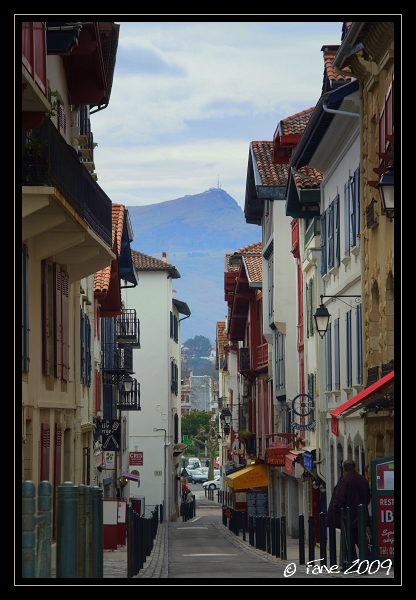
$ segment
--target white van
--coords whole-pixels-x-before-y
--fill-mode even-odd
[[[199,459],[197,458],[189,458],[187,467],[190,469],[196,469],[201,467],[201,463]]]

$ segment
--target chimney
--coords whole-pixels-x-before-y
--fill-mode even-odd
[[[167,263],[167,259],[166,252],[162,252],[162,261],[166,263]]]

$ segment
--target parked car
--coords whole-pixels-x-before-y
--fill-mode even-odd
[[[191,482],[192,480],[192,470],[185,467],[185,468],[182,469],[181,474],[182,477],[186,477],[188,480],[188,482]]]
[[[214,461],[214,467],[218,469],[219,469],[220,465],[219,460],[217,457]]]
[[[201,467],[201,463],[199,459],[197,458],[189,458],[188,461],[187,468],[192,469],[199,468]]]
[[[202,484],[204,488],[213,489],[219,489],[220,487],[220,476],[218,475],[214,477],[214,480],[208,481]]]
[[[193,470],[189,470],[189,476],[192,483],[203,483],[207,481],[208,479],[207,474],[198,469],[191,469]]]

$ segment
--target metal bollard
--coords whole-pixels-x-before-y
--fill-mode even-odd
[[[366,541],[366,516],[365,505],[361,504],[357,506],[358,528],[358,539],[359,557],[360,561],[364,561],[367,557],[366,546],[367,546]]]
[[[77,536],[78,532],[77,512],[78,498],[78,488],[70,482],[64,482],[62,485],[57,487],[57,499],[56,503],[57,511],[57,535],[56,550],[57,554],[56,569],[56,578],[77,578],[78,552]]]
[[[103,490],[97,486],[93,486],[91,494],[92,500],[92,553],[93,567],[92,578],[103,578]]]
[[[92,546],[92,505],[91,486],[87,485],[85,488],[85,565],[84,569],[86,578],[92,578],[93,567]]]
[[[127,506],[127,578],[133,577],[133,528],[132,509],[129,503]]]
[[[304,521],[304,517],[303,515],[299,515],[299,564],[301,565],[305,564],[305,542]]]
[[[267,553],[271,554],[271,519],[270,517],[266,517],[266,531],[267,549]]]
[[[275,518],[271,518],[271,552],[272,556],[276,556],[276,529],[275,531],[276,525],[276,520]]]
[[[314,561],[315,551],[315,519],[313,515],[310,515],[309,520],[308,518],[309,532],[309,553],[308,560],[310,561]]]
[[[280,542],[281,536],[281,529],[280,518],[276,518],[275,521],[275,529],[276,549],[275,553],[276,552],[275,556],[280,558],[281,554],[281,546]]]
[[[52,487],[49,481],[43,481],[39,483],[38,490],[38,520],[44,519],[40,527],[41,533],[41,542],[38,547],[37,565],[36,572],[36,577],[43,578],[51,578],[51,528],[52,506]]]
[[[282,516],[281,519],[281,557],[283,560],[287,560],[287,553],[286,532],[286,516]]]
[[[77,578],[83,578],[87,577],[85,570],[86,541],[86,531],[85,498],[85,486],[81,483],[78,487],[78,521],[77,525],[78,531],[78,553]]]
[[[329,527],[328,530],[329,552],[329,556],[330,566],[336,565],[337,563],[336,550],[336,531],[334,527]]]
[[[322,512],[319,514],[319,518],[320,552],[320,566],[325,565],[326,567],[327,563],[326,538],[326,513]]]
[[[22,578],[35,578],[35,555],[36,533],[36,521],[35,512],[36,508],[35,489],[35,484],[31,481],[24,481],[22,485]]]

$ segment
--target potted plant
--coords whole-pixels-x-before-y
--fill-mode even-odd
[[[241,441],[246,442],[247,440],[251,440],[253,434],[247,429],[243,429],[239,431],[239,436]]]

